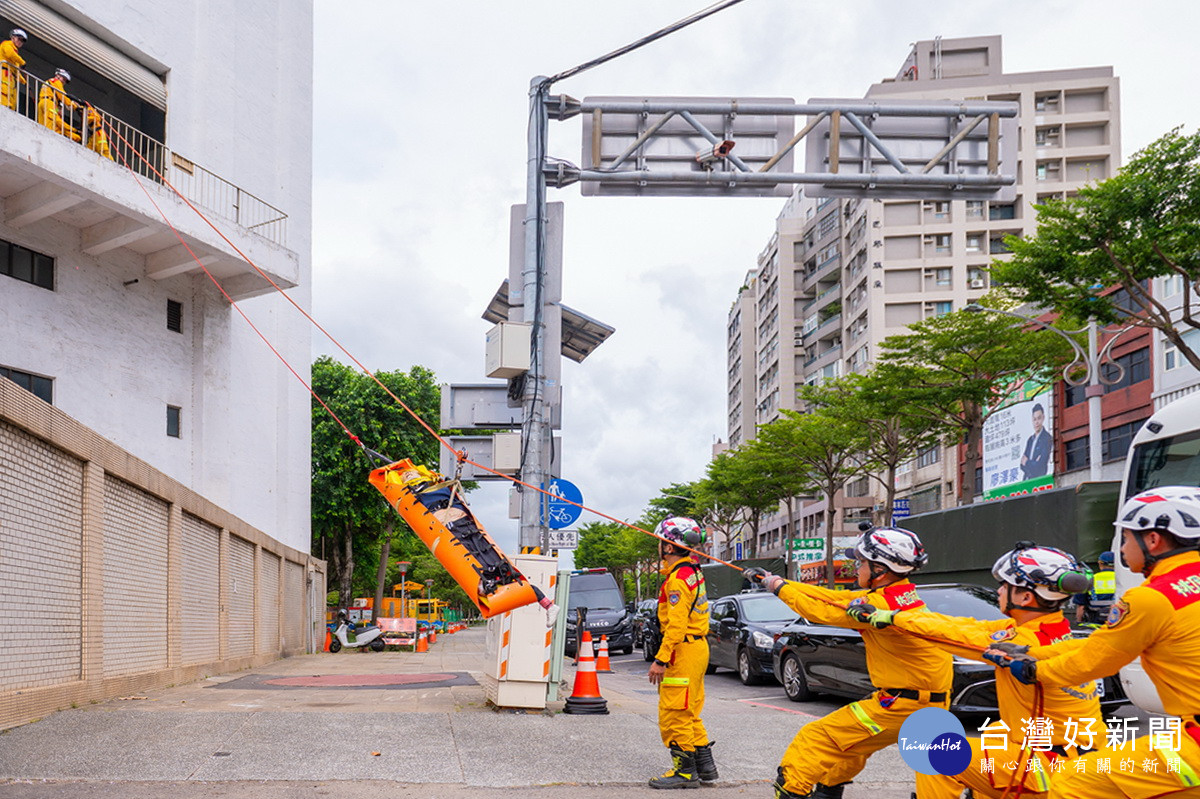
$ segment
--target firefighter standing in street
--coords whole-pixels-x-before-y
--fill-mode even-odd
[[[1099,741],[1103,746],[1105,731],[1097,684],[1093,681],[1046,690],[1039,704],[1036,688],[1018,682],[1006,668],[996,666],[996,688],[1000,722],[996,730],[1007,730],[1007,743],[986,772],[981,765],[990,752],[981,748],[981,738],[967,739],[972,751],[969,767],[958,776],[916,774],[917,799],[957,799],[965,786],[976,796],[997,799],[1021,784],[1020,796],[1045,796],[1055,761],[1087,753]],[[927,612],[913,613],[879,610],[866,605],[853,605],[847,612],[853,619],[879,627],[888,626],[947,642],[937,644],[952,655],[983,661],[982,651],[999,642],[1030,646],[1047,645],[1071,638],[1071,628],[1061,610],[1071,595],[1079,592],[1088,581],[1087,567],[1071,555],[1058,549],[1022,542],[997,560],[991,572],[998,582],[999,609],[1009,618],[998,620],[979,620]],[[1020,751],[1023,746],[1038,748],[1026,756]],[[1047,719],[1049,724],[1033,725],[1032,719]],[[1034,758],[1023,768],[1024,757]],[[1024,778],[1018,782],[1019,771],[1024,771]],[[1010,754],[1014,745],[1018,755]]]
[[[1054,776],[1050,799],[1181,796],[1200,797],[1200,693],[1195,689],[1200,678],[1200,509],[1200,487],[1171,486],[1142,492],[1123,503],[1115,525],[1122,533],[1120,552],[1124,565],[1148,579],[1125,592],[1112,608],[1104,626],[1088,637],[1032,649],[997,646],[988,652],[1025,684],[1039,682],[1046,687],[1070,685],[1111,674],[1140,656],[1146,675],[1152,680],[1167,714],[1178,718],[1160,719],[1165,728],[1156,731],[1151,718],[1151,733],[1081,757],[1085,769]],[[1135,764],[1131,770],[1116,766],[1126,758]]]
[[[846,604],[867,604],[882,610],[925,611],[925,606],[907,576],[927,562],[927,555],[918,537],[910,531],[893,527],[866,529],[856,547],[846,553],[858,561],[857,582],[862,591],[837,591],[789,581],[760,569],[749,569],[744,576],[760,582],[810,622],[861,629],[871,683],[878,688],[867,698],[848,705],[802,727],[783,756],[775,786],[777,799],[841,799],[845,784],[862,769],[871,754],[897,742],[900,726],[914,711],[927,707],[947,708],[952,681],[952,657],[932,644],[894,629],[877,629],[869,624],[846,620]]]
[[[708,603],[703,573],[684,547],[696,547],[703,543],[703,533],[695,521],[685,517],[669,517],[658,526],[659,552],[665,579],[659,594],[657,616],[661,631],[661,643],[648,672],[649,682],[659,686],[659,726],[663,743],[669,748],[673,767],[662,775],[648,781],[651,787],[660,789],[693,788],[718,777],[707,732],[700,718],[704,703],[704,676],[708,665],[709,651],[706,637],[709,630]]]
[[[25,65],[25,60],[20,56],[18,51],[25,43],[28,37],[25,31],[19,28],[14,28],[10,34],[10,38],[0,43],[0,104],[14,111],[17,107],[17,91],[18,81],[24,83],[25,79],[20,70]]]

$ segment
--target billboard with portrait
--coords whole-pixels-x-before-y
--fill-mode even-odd
[[[1053,392],[1046,384],[1029,382],[1016,396],[1017,401],[992,413],[983,425],[983,477],[982,492],[985,500],[1025,494],[1053,487],[1054,465]]]

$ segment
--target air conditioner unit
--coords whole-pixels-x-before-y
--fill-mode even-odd
[[[977,278],[969,281],[970,288],[975,289],[982,289],[986,287],[986,280],[981,278]]]

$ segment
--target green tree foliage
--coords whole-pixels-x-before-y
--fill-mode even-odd
[[[366,478],[373,465],[326,411],[314,399],[312,439],[312,551],[328,561],[340,602],[346,606],[354,596],[374,596],[382,538],[390,528],[407,531],[407,527]],[[367,375],[325,356],[312,365],[312,389],[366,446],[397,459],[406,458],[436,468],[439,444]],[[440,407],[440,392],[432,372],[416,365],[410,371],[377,372],[380,381],[424,419],[436,418]],[[396,539],[388,560],[413,560],[426,549],[412,533]],[[399,581],[393,565],[384,574]]]
[[[781,501],[787,509],[788,528],[784,532],[786,539],[795,538],[794,515],[795,498],[800,495],[811,495],[817,491],[811,471],[807,468],[808,464],[795,460],[795,445],[783,432],[784,424],[778,420],[761,429],[757,438],[747,443],[739,452],[739,457],[744,460],[743,468],[753,474],[752,481],[762,495],[771,499],[773,507],[777,507]]]
[[[779,457],[791,461],[795,470],[805,475],[806,482],[819,488],[826,498],[825,522],[826,538],[826,569],[827,585],[834,587],[833,541],[835,516],[834,497],[861,468],[858,454],[861,449],[862,431],[850,422],[820,411],[804,413],[784,409],[782,417],[761,428],[756,441]]]
[[[975,471],[979,463],[983,423],[994,411],[1011,403],[1021,389],[1020,379],[1048,382],[1068,360],[1071,351],[1067,342],[1053,332],[1022,324],[1002,315],[961,310],[912,324],[909,334],[887,337],[881,344],[882,353],[875,369],[878,378],[890,386],[895,400],[946,431],[966,440],[966,460],[963,478],[963,504],[972,504],[976,492]]]
[[[1010,236],[1006,241],[1013,253],[1012,261],[993,263],[993,277],[1030,304],[1057,311],[1079,323],[1093,316],[1102,323],[1126,323],[1159,330],[1195,368],[1200,369],[1200,348],[1184,339],[1183,334],[1200,329],[1200,313],[1193,295],[1185,291],[1182,311],[1170,312],[1152,293],[1152,278],[1179,276],[1185,285],[1200,293],[1200,131],[1187,136],[1178,127],[1136,154],[1114,177],[1080,189],[1077,196],[1037,206],[1039,226],[1036,235],[1025,239]],[[1098,296],[1097,287],[1119,286],[1126,291]]]
[[[697,483],[696,500],[703,507],[712,509],[712,518],[727,531],[740,527],[749,527],[749,535],[745,543],[745,558],[753,558],[756,553],[758,534],[763,514],[778,506],[778,497],[768,478],[744,456],[745,446],[719,454],[708,464],[705,478]]]
[[[894,384],[874,370],[864,375],[853,374],[817,385],[800,387],[799,395],[807,407],[839,420],[858,430],[860,451],[857,456],[861,469],[887,491],[883,523],[890,525],[896,490],[896,474],[899,466],[915,457],[920,451],[938,443],[938,425],[926,415],[916,411],[903,400],[903,387]]]

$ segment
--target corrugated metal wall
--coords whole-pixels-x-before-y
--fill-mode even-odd
[[[274,651],[281,648],[278,598],[280,594],[280,558],[272,553],[265,551],[261,552],[259,590],[260,596],[258,622],[258,643],[260,651]]]
[[[180,611],[181,625],[180,656],[182,664],[213,662],[219,659],[220,638],[219,555],[220,529],[186,512],[183,516],[181,543],[181,589],[183,598]]]
[[[255,652],[254,629],[254,596],[255,592],[254,545],[236,536],[230,536],[229,567],[229,585],[227,603],[229,630],[228,635],[229,647],[228,656],[235,657],[250,655]]]
[[[284,600],[286,608],[300,608],[306,605],[306,578],[304,566],[287,560],[284,565]],[[286,617],[284,633],[284,648],[288,653],[303,652],[307,644],[307,627],[304,615],[292,613]]]

